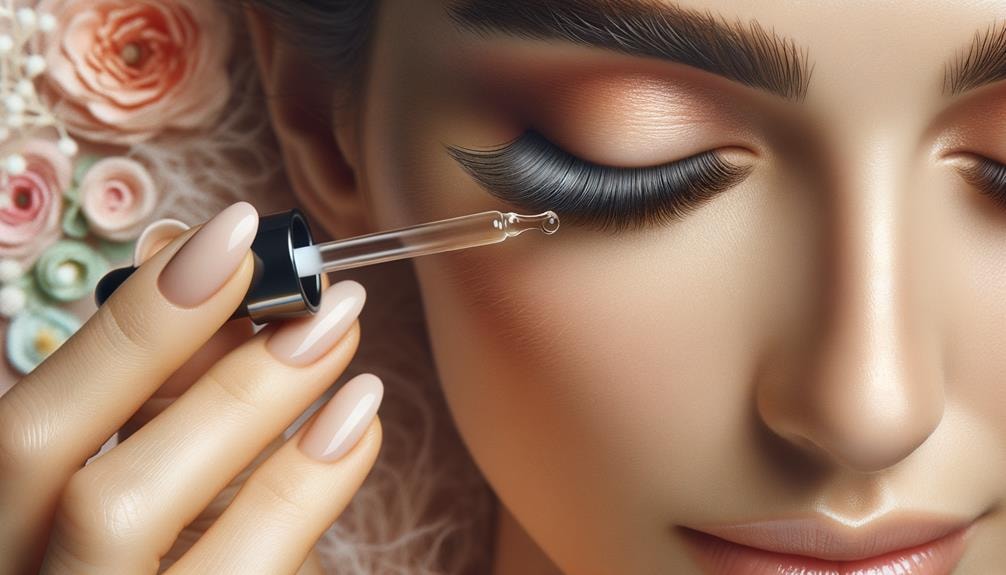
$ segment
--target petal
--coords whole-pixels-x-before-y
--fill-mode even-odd
[[[48,306],[35,309],[29,309],[17,315],[9,324],[6,335],[6,355],[11,366],[22,375],[26,375],[32,371],[81,327],[81,321],[75,316],[63,310]]]
[[[39,288],[47,295],[57,301],[68,302],[80,299],[92,293],[98,282],[109,269],[109,264],[104,258],[85,243],[73,240],[64,240],[51,245],[40,257],[34,267],[35,279]]]

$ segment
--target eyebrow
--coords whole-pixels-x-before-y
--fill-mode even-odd
[[[807,53],[792,41],[765,30],[756,20],[744,25],[740,20],[730,22],[707,11],[703,12],[649,0],[461,0],[448,5],[449,16],[461,27],[484,35],[495,32],[531,39],[562,40],[578,44],[608,49],[636,56],[655,57],[700,69],[789,100],[801,101],[806,97],[812,71],[808,66]]]
[[[1006,23],[1003,25],[993,24],[984,30],[976,32],[972,43],[967,49],[959,51],[954,60],[947,66],[944,77],[944,95],[954,96],[1006,79]]]

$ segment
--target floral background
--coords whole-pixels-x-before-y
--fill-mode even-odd
[[[0,0],[0,325],[7,376],[1,392],[19,376],[27,374],[71,336],[94,310],[92,295],[97,281],[111,268],[130,264],[135,240],[152,220],[169,216],[195,223],[232,199],[267,194],[268,183],[280,176],[279,162],[261,142],[271,135],[247,95],[255,93],[250,61],[233,57],[245,39],[237,36],[234,15],[207,0],[43,0],[36,2]]]

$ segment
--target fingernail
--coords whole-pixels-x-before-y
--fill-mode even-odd
[[[159,280],[160,290],[167,299],[181,307],[193,307],[206,301],[222,287],[238,268],[251,245],[257,232],[258,218],[256,210],[247,202],[238,202],[223,210],[201,228],[173,257],[161,273]]]
[[[383,395],[383,383],[376,375],[365,373],[356,376],[345,384],[322,409],[300,441],[299,446],[302,451],[311,458],[326,462],[337,461],[355,446],[373,419],[380,405]]]
[[[348,330],[360,313],[365,302],[366,292],[362,285],[352,280],[344,280],[331,286],[324,291],[320,308],[315,315],[291,321],[283,325],[269,337],[266,347],[276,358],[285,363],[297,367],[303,367],[316,361],[331,349]]]
[[[133,262],[134,267],[138,267],[164,247],[173,239],[190,228],[188,225],[176,219],[164,218],[151,223],[145,228],[136,241],[134,249]]]

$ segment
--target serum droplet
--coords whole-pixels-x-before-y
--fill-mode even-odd
[[[557,215],[553,211],[544,212],[546,216],[541,223],[541,230],[546,234],[550,235],[556,232],[559,228],[559,220]]]
[[[515,236],[529,229],[538,229],[548,235],[554,234],[559,229],[559,220],[557,215],[552,211],[548,211],[540,214],[530,215],[522,215],[511,212],[505,213],[503,220],[504,228],[508,236]]]

